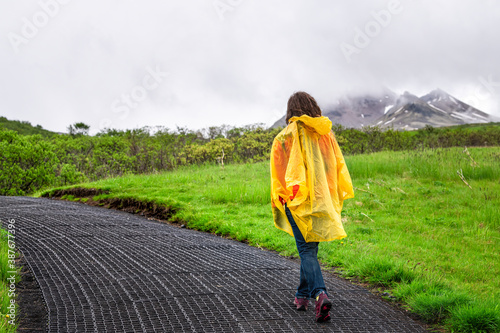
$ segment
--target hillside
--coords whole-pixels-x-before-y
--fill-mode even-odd
[[[6,129],[15,131],[22,135],[32,135],[39,134],[45,137],[48,137],[59,134],[54,132],[44,129],[39,125],[33,126],[30,122],[26,121],[13,120],[9,120],[5,117],[0,116],[0,129]]]

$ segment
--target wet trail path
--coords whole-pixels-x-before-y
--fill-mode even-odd
[[[426,332],[419,324],[377,298],[361,287],[350,284],[329,274],[325,274],[325,280],[333,305],[331,313],[332,321],[325,324],[315,324],[313,302],[307,312],[297,312],[291,303],[299,273],[299,264],[269,252],[209,234],[175,227],[122,212],[67,202],[21,197],[0,197],[0,218],[4,226],[8,219],[14,219],[16,227],[16,245],[23,254],[41,289],[48,312],[48,332],[310,332]]]

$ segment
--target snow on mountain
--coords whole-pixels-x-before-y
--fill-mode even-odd
[[[392,127],[395,129],[415,129],[422,128],[428,125],[435,127],[450,126],[471,123],[485,123],[499,120],[495,117],[491,116],[459,100],[440,89],[436,89],[426,95],[419,97],[406,93],[398,99],[397,106],[401,105],[401,109],[395,112],[388,111],[386,115],[377,120],[381,127]],[[401,110],[405,110],[404,115],[399,114]]]
[[[341,124],[344,126],[352,128],[359,128],[373,124],[375,120],[385,113],[389,106],[394,105],[395,101],[397,95],[389,89],[383,88],[380,93],[365,94],[344,96],[331,105],[321,106],[324,115],[330,118],[334,124]],[[271,127],[285,126],[285,115]]]
[[[360,128],[364,126],[379,126],[383,128],[391,127],[395,129],[409,130],[422,128],[428,125],[435,127],[450,126],[471,123],[483,123],[500,121],[497,117],[492,116],[469,105],[452,96],[440,89],[436,89],[427,94],[420,97],[405,91],[400,97],[388,89],[384,89],[380,94],[345,96],[332,105],[323,107],[323,115],[329,117],[334,122],[350,128]],[[272,127],[285,126],[285,116],[275,123]]]

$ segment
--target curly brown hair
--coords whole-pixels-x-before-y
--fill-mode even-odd
[[[291,95],[288,101],[287,107],[286,122],[287,124],[292,117],[297,116],[307,115],[311,117],[319,117],[323,114],[316,101],[312,96],[305,92],[299,91]]]

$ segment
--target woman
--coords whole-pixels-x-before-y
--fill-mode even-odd
[[[332,130],[332,123],[328,118],[321,115],[321,110],[313,97],[304,92],[296,92],[288,100],[286,121],[288,125],[274,139],[271,155],[271,191],[272,207],[275,226],[295,237],[297,248],[301,259],[300,280],[294,302],[298,310],[305,311],[309,303],[309,298],[316,298],[316,322],[324,322],[330,320],[330,311],[332,304],[328,296],[317,257],[319,242],[340,239],[347,237],[341,222],[341,212],[343,200],[354,197],[351,179],[341,152]]]

